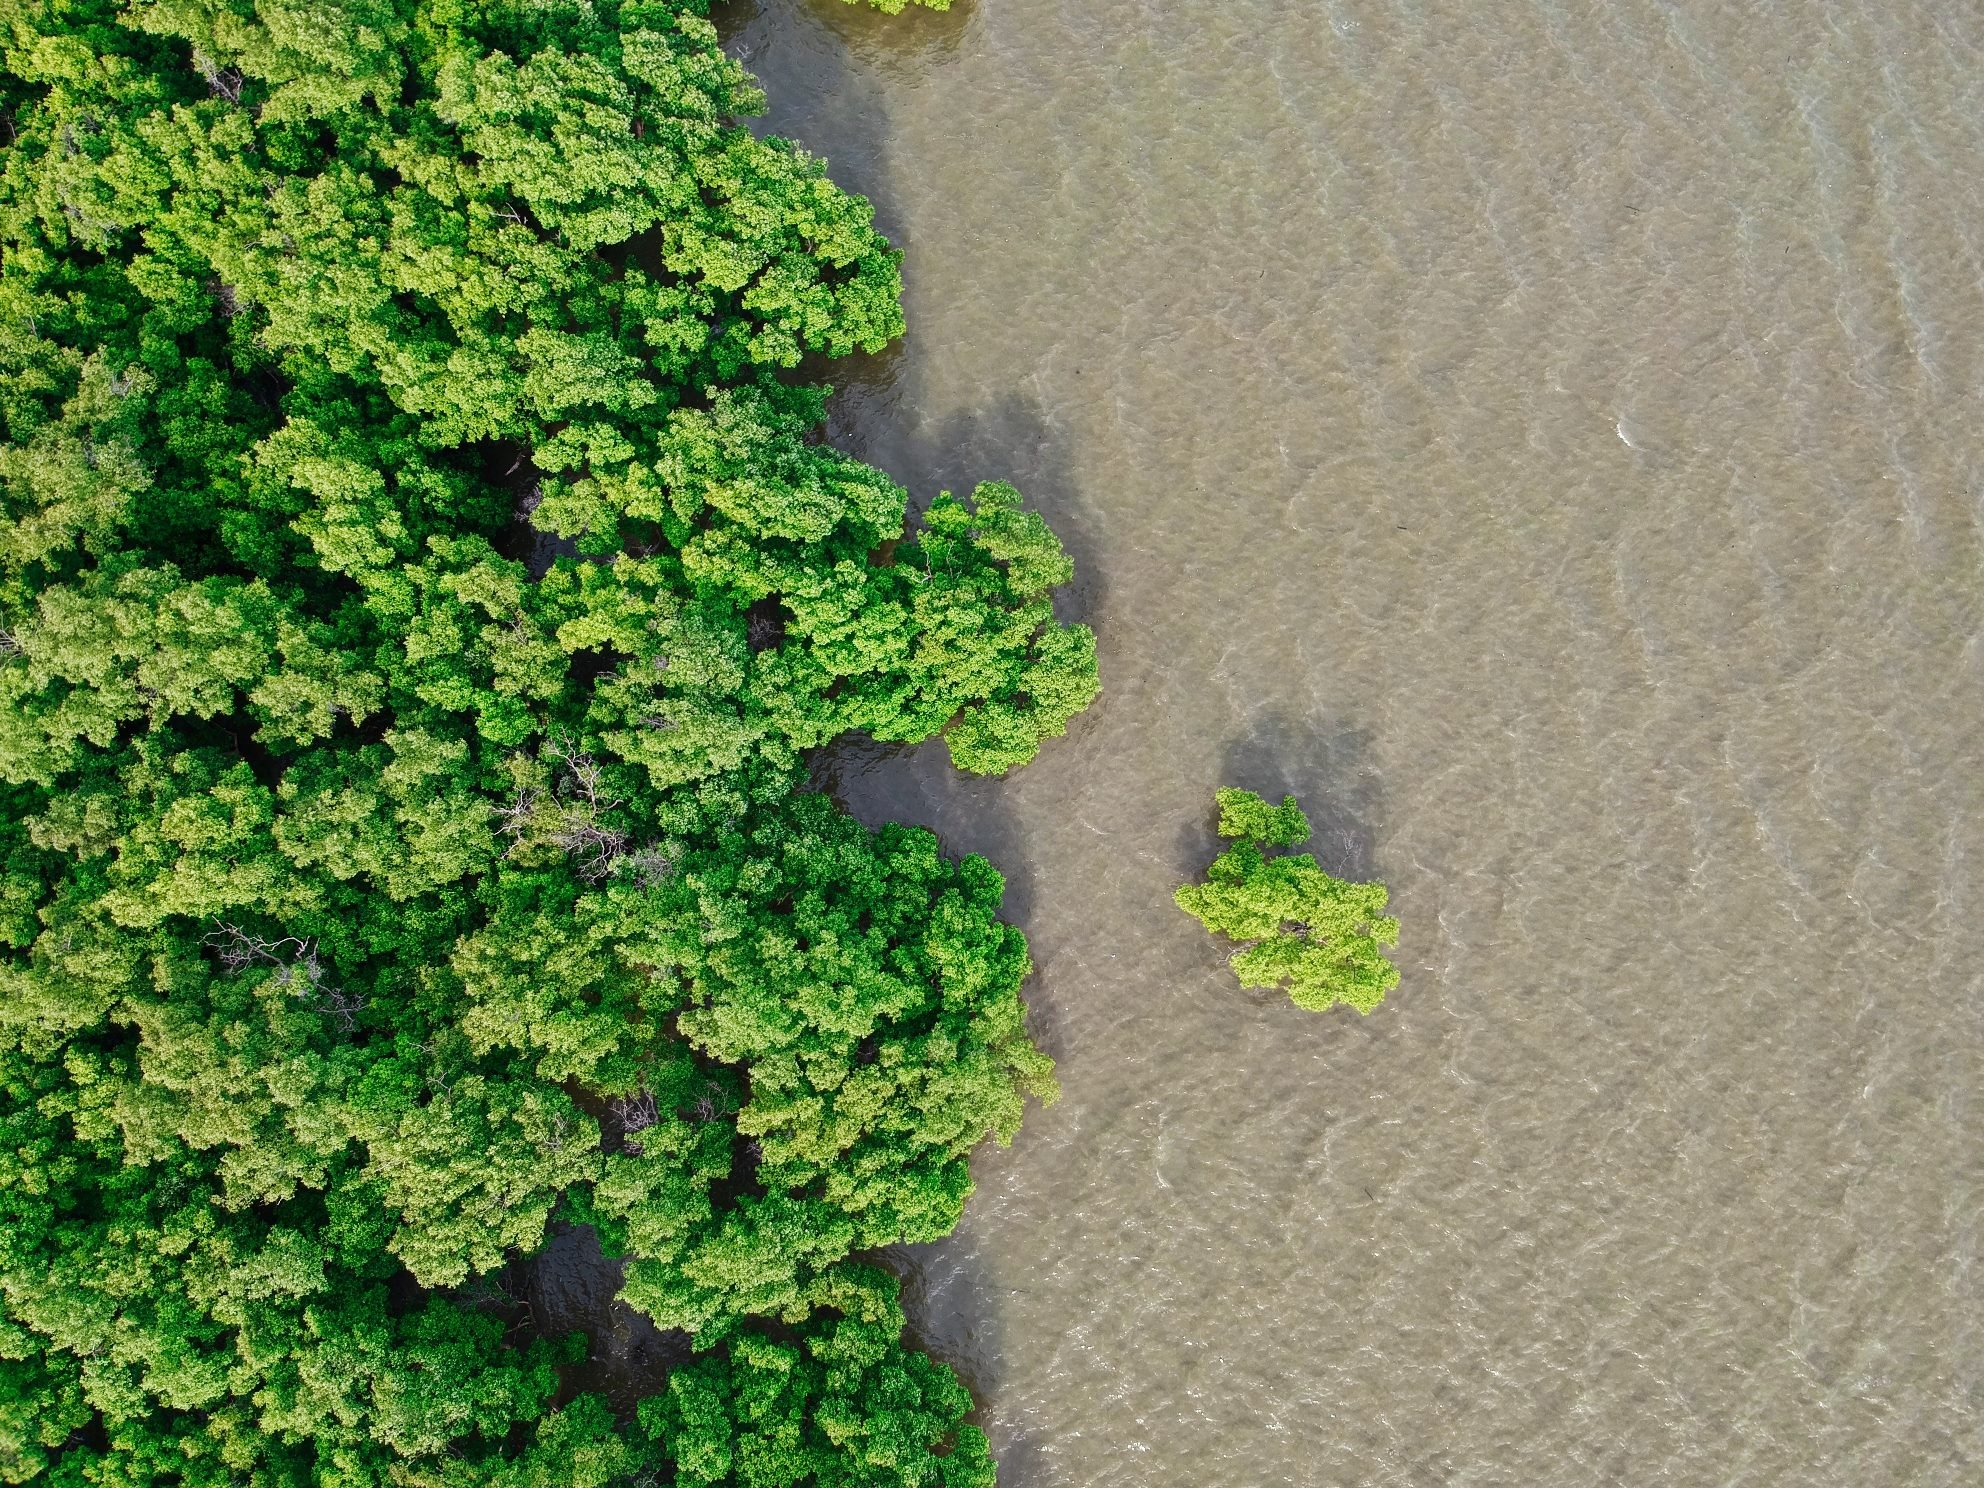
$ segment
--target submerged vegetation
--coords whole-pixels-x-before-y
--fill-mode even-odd
[[[1275,807],[1251,791],[1230,788],[1217,791],[1219,836],[1233,841],[1209,866],[1206,883],[1181,886],[1175,902],[1209,930],[1241,943],[1230,960],[1243,988],[1285,988],[1296,1007],[1320,1011],[1342,1003],[1368,1014],[1398,984],[1400,972],[1382,953],[1398,941],[1399,921],[1383,914],[1389,896],[1384,884],[1341,881],[1320,868],[1311,854],[1267,854],[1263,849],[1296,847],[1308,839],[1311,827],[1292,795]]]
[[[909,826],[869,831],[803,788],[802,754],[854,729],[888,741],[942,737],[959,768],[994,774],[1023,763],[1097,692],[1093,636],[1054,620],[1049,594],[1072,570],[1048,526],[997,482],[910,515],[902,487],[817,440],[825,390],[793,381],[801,357],[877,349],[902,331],[897,256],[814,158],[738,125],[762,100],[692,0],[20,0],[0,29],[0,423],[0,1477],[11,1484],[602,1488],[610,1483],[980,1486],[992,1468],[955,1376],[904,1345],[894,1282],[859,1253],[948,1231],[970,1190],[967,1153],[1055,1087],[1024,1026],[1025,941],[997,919],[999,873]],[[514,1304],[520,1266],[556,1226],[586,1223],[626,1262],[626,1298],[694,1350],[630,1421],[560,1384],[587,1341],[536,1336]]]
[[[890,15],[900,14],[913,3],[934,11],[945,12],[950,9],[953,0],[865,0],[874,9]],[[850,4],[861,4],[864,0],[844,0]]]

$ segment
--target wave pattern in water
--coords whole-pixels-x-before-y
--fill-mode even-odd
[[[1979,1277],[1983,793],[1984,473],[1975,413],[1984,364],[1984,22],[1972,7],[1865,1],[1464,5],[1460,0],[963,0],[950,14],[878,18],[829,0],[765,0],[728,18],[785,131],[824,153],[908,250],[909,343],[841,375],[835,434],[918,491],[1009,476],[1044,506],[1083,564],[1075,607],[1100,630],[1107,695],[1067,741],[1006,783],[959,781],[936,752],[846,751],[828,771],[864,815],[924,821],[1002,864],[1041,967],[1032,1000],[1067,1096],[989,1160],[960,1235],[903,1256],[925,1338],[974,1383],[1010,1488],[1175,1484],[1971,1484],[1984,1468]],[[1332,867],[1384,876],[1404,921],[1403,986],[1373,1018],[1315,1017],[1239,988],[1168,892],[1209,856],[1212,787],[1299,791]]]

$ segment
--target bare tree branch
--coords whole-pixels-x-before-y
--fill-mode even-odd
[[[217,960],[225,970],[236,975],[258,964],[274,968],[270,981],[332,1018],[347,1034],[355,1028],[356,1014],[364,1007],[364,999],[327,983],[328,972],[314,940],[288,936],[273,940],[250,933],[231,923],[223,923],[202,939],[204,944],[215,949]]]
[[[633,1095],[609,1102],[609,1110],[620,1127],[625,1150],[639,1156],[643,1150],[636,1134],[656,1124],[660,1114],[655,1097],[643,1087]]]
[[[242,73],[236,69],[221,67],[197,50],[193,53],[192,61],[205,80],[212,94],[229,102],[239,103],[244,80]]]

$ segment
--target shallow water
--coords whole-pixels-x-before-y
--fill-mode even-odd
[[[1029,995],[1066,1095],[978,1168],[980,1188],[957,1237],[903,1254],[920,1333],[974,1385],[1009,1488],[1207,1485],[1970,1484],[1984,1479],[1984,1308],[1979,1305],[1984,818],[1981,374],[1984,362],[1984,13],[1969,4],[1462,0],[988,0],[889,20],[825,0],[742,0],[722,19],[773,101],[769,126],[813,145],[907,251],[908,344],[838,373],[836,437],[916,489],[1013,478],[1066,534],[1083,569],[1067,609],[1099,630],[1106,695],[1066,739],[1008,782],[962,782],[936,750],[843,749],[828,772],[864,818],[921,821],[1001,864],[1040,968]],[[1234,985],[1217,946],[1168,899],[1212,854],[1210,791],[1224,782],[1301,795],[1327,867],[1383,877],[1403,922],[1401,987],[1375,1016],[1311,1015]]]

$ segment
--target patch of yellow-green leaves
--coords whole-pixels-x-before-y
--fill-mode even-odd
[[[1208,867],[1206,882],[1179,887],[1175,902],[1209,930],[1239,943],[1229,960],[1244,988],[1283,988],[1297,1007],[1320,1011],[1341,1004],[1367,1014],[1398,984],[1400,973],[1382,952],[1398,943],[1399,921],[1384,914],[1388,896],[1384,884],[1341,880],[1320,869],[1312,855],[1286,852],[1270,855],[1265,849],[1297,847],[1310,836],[1308,822],[1291,795],[1276,807],[1252,792],[1230,788],[1217,791],[1220,836],[1233,841]]]

